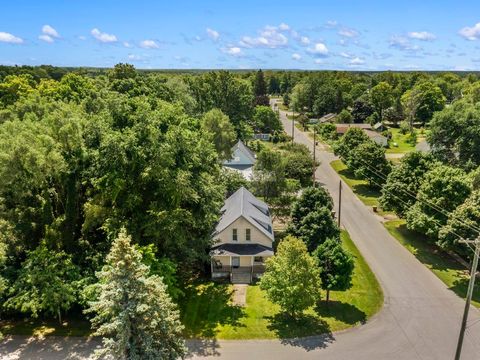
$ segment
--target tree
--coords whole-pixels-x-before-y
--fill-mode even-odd
[[[427,123],[431,120],[433,115],[435,111],[439,111],[443,109],[445,105],[445,98],[442,93],[439,87],[430,82],[422,82],[414,86],[412,91],[417,98],[416,118],[423,123]]]
[[[447,223],[449,213],[455,210],[457,206],[463,203],[470,194],[471,190],[471,185],[469,180],[465,173],[460,169],[442,165],[435,167],[426,173],[417,195],[417,202],[406,212],[407,228],[417,231],[430,237],[436,240],[440,228]]]
[[[351,282],[354,268],[354,261],[352,255],[343,248],[341,242],[338,238],[329,238],[317,247],[313,254],[313,256],[317,259],[320,270],[321,285],[322,289],[326,291],[326,302],[329,303],[330,293],[331,290],[338,291],[346,291],[352,286]]]
[[[356,177],[365,179],[374,187],[380,188],[385,181],[391,169],[390,163],[385,156],[385,148],[370,140],[368,140],[355,147],[351,152],[347,162],[349,168],[354,171]]]
[[[392,167],[392,171],[388,175],[386,182],[382,188],[382,195],[379,200],[380,206],[384,209],[394,211],[398,216],[403,217],[408,210],[414,205],[418,191],[423,181],[425,174],[434,167],[440,165],[434,159],[431,154],[419,152],[411,152],[403,156],[398,164]]]
[[[351,113],[346,109],[343,109],[338,115],[336,119],[337,122],[340,123],[350,123],[353,121],[353,117]]]
[[[371,102],[381,121],[383,120],[383,114],[384,110],[390,107],[393,103],[393,90],[390,84],[386,82],[380,82],[370,90],[370,96]]]
[[[285,313],[293,317],[297,317],[305,310],[315,304],[319,297],[319,292],[320,282],[318,265],[315,259],[308,254],[306,246],[302,241],[291,236],[288,236],[281,241],[277,249],[277,253],[266,261],[266,265],[265,272],[260,281],[260,285],[261,289],[265,290],[269,300],[279,305]]]
[[[472,257],[471,249],[463,243],[460,243],[460,236],[465,239],[475,240],[479,235],[479,230],[480,218],[480,191],[476,190],[460,205],[449,215],[447,222],[440,230],[437,243],[441,248],[452,250],[468,258]]]
[[[62,311],[67,311],[77,299],[77,287],[76,283],[79,279],[79,274],[78,269],[72,262],[71,257],[62,251],[59,252],[48,249],[44,241],[34,250],[27,253],[27,258],[22,264],[20,271],[10,290],[11,297],[4,303],[4,307],[30,313],[37,318],[39,313],[43,313],[57,316],[60,323],[62,322],[61,317]]]
[[[356,123],[365,123],[367,118],[371,115],[373,114],[374,110],[369,101],[368,97],[364,96],[363,96],[354,101],[351,112],[351,114],[353,118],[353,122]]]
[[[183,328],[179,319],[179,314],[174,304],[171,300],[161,277],[157,275],[149,275],[150,268],[142,263],[142,255],[131,243],[131,239],[123,228],[113,243],[102,270],[98,272],[97,299],[91,302],[86,312],[95,314],[91,323],[97,328],[94,335],[103,337],[103,348],[95,353],[99,357],[109,356],[116,359],[176,359],[185,356],[186,350],[181,335]]]
[[[253,126],[257,131],[265,133],[272,133],[282,129],[282,125],[280,121],[279,117],[275,111],[269,106],[256,106],[254,111],[253,120]]]
[[[224,186],[226,194],[225,193],[225,198],[227,198],[231,195],[241,187],[250,188],[250,183],[240,172],[223,167],[221,173],[220,180]]]
[[[269,106],[269,99],[267,93],[267,87],[263,71],[261,69],[256,72],[255,76],[254,85],[255,105],[259,106],[257,105]]]
[[[311,186],[312,184],[312,173],[315,166],[318,166],[318,164],[314,164],[311,154],[307,148],[303,145],[298,145],[296,144],[292,146],[290,142],[289,144],[284,146],[287,151],[284,156],[285,172],[285,177],[291,179],[295,179],[299,181],[302,187]]]
[[[458,100],[452,105],[439,112],[435,113],[430,125],[431,132],[426,137],[436,157],[443,161],[463,168],[469,170],[480,166],[480,154],[478,150],[480,147],[480,103],[474,105],[466,101]]]
[[[208,133],[213,142],[221,160],[226,160],[231,158],[231,149],[236,140],[236,135],[235,130],[228,117],[218,109],[212,109],[203,115],[201,122],[201,128],[204,132]]]
[[[271,199],[278,197],[282,193],[285,188],[286,183],[285,180],[285,165],[282,159],[282,156],[279,152],[265,149],[258,154],[256,163],[253,172],[252,186],[255,190],[255,193],[263,197],[267,202]]]
[[[340,140],[334,144],[334,150],[335,154],[339,156],[347,164],[352,154],[354,149],[361,144],[365,142],[370,141],[366,133],[362,129],[354,127],[350,127]]]
[[[291,216],[293,225],[300,224],[301,220],[305,217],[311,212],[325,207],[331,211],[333,210],[333,201],[330,195],[326,189],[322,187],[309,187],[304,189],[303,189],[302,193],[298,200],[293,203],[292,208]]]
[[[329,238],[338,238],[340,231],[330,209],[324,206],[311,211],[302,218],[301,218],[299,222],[292,222],[290,229],[291,233],[303,241],[307,245],[307,250],[311,253],[320,245],[325,242]]]

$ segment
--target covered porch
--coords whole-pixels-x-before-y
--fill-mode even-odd
[[[211,254],[211,270],[213,279],[227,278],[231,283],[250,283],[255,279],[259,278],[263,273],[265,269],[265,262],[268,257],[273,256],[273,249],[257,244],[222,244],[213,248]]]

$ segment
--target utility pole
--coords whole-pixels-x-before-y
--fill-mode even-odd
[[[480,250],[480,236],[475,240],[463,240],[460,242],[467,243],[475,243],[475,249],[474,256],[470,273],[470,278],[468,287],[465,307],[459,336],[455,356],[455,360],[460,360],[461,353],[468,316],[471,300],[473,292],[476,275],[477,269]]]
[[[338,214],[338,227],[340,227],[341,217],[341,209],[342,191],[342,182],[340,179],[339,184],[339,197]]]
[[[313,176],[313,187],[317,186],[316,185],[315,177],[316,167],[316,128],[314,124],[313,129]]]

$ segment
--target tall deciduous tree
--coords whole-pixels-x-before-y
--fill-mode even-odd
[[[53,250],[48,249],[46,243],[41,243],[35,250],[31,251],[27,254],[27,258],[23,263],[18,277],[13,284],[10,293],[11,297],[3,304],[7,308],[12,308],[27,313],[31,313],[34,318],[41,314],[48,314],[56,316],[61,323],[61,311],[67,311],[75,301],[77,297],[77,286],[76,281],[80,279],[78,269],[72,262],[71,257],[62,251],[58,252]]]
[[[367,135],[362,129],[354,127],[350,127],[347,131],[341,138],[341,139],[334,144],[334,151],[336,155],[340,156],[343,162],[348,163],[351,157],[354,150],[360,145],[365,142],[370,141]]]
[[[260,287],[265,290],[269,299],[280,306],[289,315],[295,317],[299,316],[302,312],[312,306],[319,298],[319,294],[320,282],[318,265],[315,259],[308,254],[305,244],[300,240],[294,237],[288,236],[280,242],[276,254],[267,260],[265,272],[260,281]]]
[[[183,328],[179,319],[179,313],[170,298],[161,277],[154,275],[149,275],[149,268],[142,263],[142,257],[140,253],[131,243],[130,238],[123,229],[114,241],[106,260],[106,264],[98,274],[99,283],[97,287],[98,299],[92,302],[87,312],[96,314],[91,322],[97,328],[94,334],[103,337],[103,348],[95,353],[98,357],[107,356],[117,359],[176,359],[185,356],[186,350],[181,335]]]
[[[293,224],[299,224],[303,218],[307,216],[311,212],[325,207],[331,211],[333,208],[333,201],[330,195],[326,189],[322,187],[308,187],[303,190],[301,195],[297,201],[293,204],[292,209],[291,215]]]
[[[221,160],[226,160],[231,158],[231,149],[236,140],[236,135],[235,130],[228,117],[218,109],[213,109],[204,114],[201,121],[201,126],[202,130],[208,133],[213,142]]]
[[[470,194],[471,190],[471,185],[470,181],[464,172],[460,169],[443,165],[437,166],[428,172],[425,176],[417,196],[417,202],[408,211],[406,215],[407,223],[408,228],[417,231],[426,235],[433,239],[437,238],[440,228],[447,223],[449,213],[455,210],[457,206],[463,203]]]
[[[354,171],[356,177],[365,179],[374,187],[380,188],[385,181],[391,169],[391,165],[385,156],[385,148],[372,141],[368,140],[355,148],[352,151],[347,162],[349,168]]]
[[[373,87],[370,91],[370,96],[371,102],[381,121],[383,120],[383,112],[393,104],[393,90],[390,84],[386,82],[381,82]]]
[[[352,286],[351,281],[354,268],[354,263],[353,258],[342,246],[341,241],[337,238],[329,238],[317,247],[317,248],[313,254],[313,256],[317,258],[320,270],[321,286],[327,292],[326,299],[327,303],[329,302],[331,290],[338,291],[343,291],[347,290]]]
[[[253,120],[253,125],[256,130],[261,132],[270,133],[277,131],[282,129],[282,125],[278,116],[276,112],[269,106],[256,106],[254,111]]]

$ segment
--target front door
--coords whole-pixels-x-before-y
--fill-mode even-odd
[[[240,266],[240,257],[232,257],[232,267],[235,268],[239,268]]]

